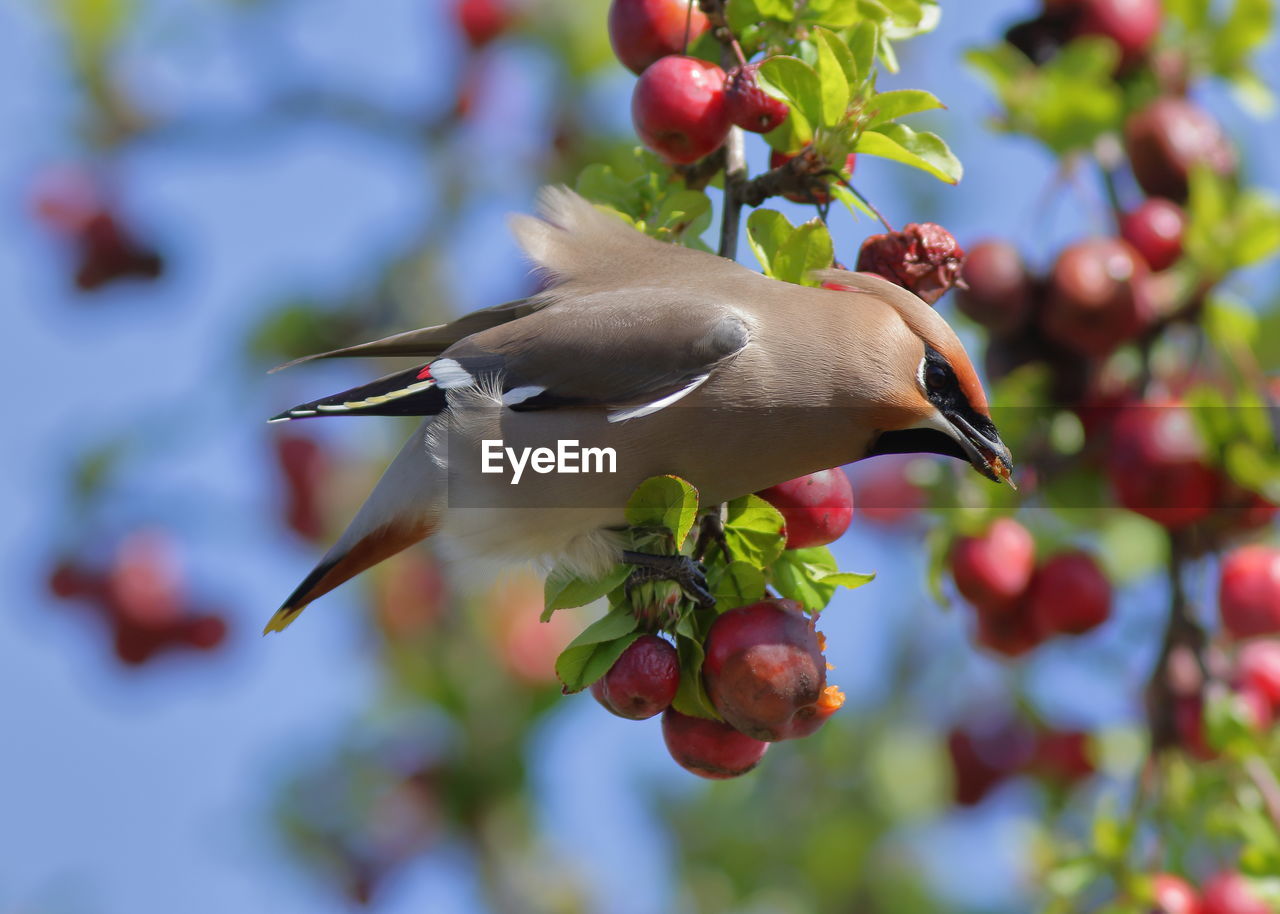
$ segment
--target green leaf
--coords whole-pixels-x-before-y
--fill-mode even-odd
[[[770,569],[772,584],[782,596],[798,601],[809,611],[819,611],[827,606],[838,587],[857,588],[869,583],[876,575],[839,571],[836,561],[828,549],[824,547],[786,550]]]
[[[855,152],[873,155],[897,161],[925,171],[946,183],[955,184],[961,179],[963,172],[962,165],[942,139],[935,134],[926,132],[916,132],[901,124],[890,123],[881,125],[863,133],[859,139]]]
[[[1234,268],[1242,268],[1269,258],[1280,252],[1280,202],[1275,197],[1260,190],[1252,190],[1242,193],[1235,211],[1237,227],[1232,260]]]
[[[771,265],[774,278],[798,284],[817,285],[809,276],[813,271],[830,267],[833,261],[833,244],[827,226],[819,219],[815,218],[797,227],[778,250]]]
[[[720,719],[706,692],[702,676],[702,668],[705,658],[703,645],[709,624],[706,620],[706,615],[692,610],[681,619],[676,628],[676,645],[680,668],[680,682],[672,705],[678,712],[686,715],[712,719]]]
[[[771,277],[775,275],[773,267],[779,251],[795,230],[783,214],[772,209],[757,209],[749,215],[747,222],[748,243],[760,263],[765,274]]]
[[[789,102],[794,112],[798,111],[809,124],[821,124],[823,107],[821,82],[816,71],[798,58],[789,56],[773,56],[761,62],[758,72],[770,85]]]
[[[830,191],[835,199],[843,203],[856,220],[860,214],[864,215],[874,221],[878,221],[878,217],[859,197],[848,188],[841,184],[833,182],[830,186]]]
[[[766,17],[755,0],[735,0],[724,8],[728,24],[732,33],[740,36],[743,31],[759,22]]]
[[[541,618],[544,622],[550,619],[553,613],[559,609],[583,606],[606,595],[625,582],[631,570],[625,565],[618,564],[600,579],[590,580],[577,577],[558,565],[548,574],[544,584],[544,609]]]
[[[1230,72],[1240,66],[1241,62],[1267,41],[1271,29],[1274,12],[1272,0],[1235,0],[1228,15],[1219,27],[1213,31],[1210,54],[1215,70],[1220,73]]]
[[[879,41],[879,27],[875,21],[867,19],[858,24],[849,37],[848,45],[860,82],[866,83],[874,70],[876,49]]]
[[[627,505],[625,515],[628,524],[637,527],[662,527],[672,532],[677,550],[684,541],[695,519],[698,506],[698,495],[694,487],[684,480],[674,476],[660,476],[647,479],[632,494]]]
[[[767,18],[785,22],[792,22],[795,14],[794,3],[790,0],[755,0],[756,5],[762,15]]]
[[[850,100],[850,80],[846,73],[846,66],[853,68],[852,58],[846,46],[834,34],[822,29],[816,29],[814,35],[817,53],[817,71],[820,87],[821,125],[826,126],[837,126],[845,119]],[[843,54],[835,50],[836,46],[843,50]]]
[[[764,573],[758,568],[746,562],[735,561],[727,565],[718,566],[711,571],[709,584],[712,594],[716,601],[716,609],[721,612],[763,600],[766,585]]]
[[[579,175],[575,184],[576,191],[590,201],[603,204],[634,219],[640,218],[643,214],[644,202],[641,193],[630,183],[617,176],[609,166],[596,163],[587,166]]]
[[[568,645],[556,660],[555,670],[566,694],[579,691],[589,686],[606,673],[623,653],[642,633],[637,631],[638,620],[626,608],[618,608],[611,611],[586,629]]]
[[[768,502],[756,495],[748,495],[729,502],[726,507],[725,536],[727,548],[736,561],[744,561],[761,570],[774,562],[783,551],[785,524],[783,516]]]
[[[802,11],[801,17],[804,21],[834,29],[843,29],[851,26],[860,19],[857,0],[809,0]],[[733,2],[728,7],[732,8]]]
[[[877,93],[868,104],[867,109],[872,115],[866,126],[871,128],[911,114],[946,107],[931,93],[923,90],[905,89]]]

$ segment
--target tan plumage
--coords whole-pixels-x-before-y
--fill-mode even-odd
[[[459,321],[329,353],[317,357],[415,355],[430,363],[298,408],[277,419],[329,413],[406,414],[426,417],[343,536],[270,622],[266,630],[282,630],[308,602],[395,551],[432,534],[466,554],[517,561],[554,557],[587,574],[600,571],[618,558],[623,506],[635,486],[647,477],[670,472],[692,481],[707,504],[735,498],[794,477],[892,450],[930,450],[966,457],[991,478],[1008,478],[1009,458],[989,420],[985,396],[963,347],[943,318],[912,294],[877,277],[831,270],[822,277],[847,292],[779,283],[723,258],[650,239],[564,188],[544,190],[540,217],[514,216],[511,230],[537,267],[547,274],[548,290],[530,299],[475,313]],[[482,441],[497,439],[513,449],[555,446],[560,439],[617,451],[616,473],[526,475],[517,487],[504,475],[482,474]],[[945,391],[927,386],[946,375]]]

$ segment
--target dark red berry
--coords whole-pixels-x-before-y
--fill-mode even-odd
[[[793,549],[827,545],[842,536],[850,525],[854,510],[853,489],[843,470],[837,468],[821,471],[776,485],[757,494],[778,509],[786,522],[786,548]]]
[[[935,223],[910,223],[900,231],[869,236],[862,244],[857,261],[857,270],[877,274],[913,292],[927,303],[932,304],[959,281],[965,253],[950,232]]]
[[[979,242],[968,250],[961,272],[964,285],[959,288],[955,304],[961,313],[997,334],[1009,334],[1020,328],[1026,321],[1033,304],[1034,282],[1016,248],[1010,243],[994,240]]]
[[[1121,218],[1120,229],[1122,237],[1137,250],[1153,271],[1165,270],[1178,260],[1182,253],[1183,235],[1186,224],[1186,217],[1181,207],[1171,201],[1162,198],[1152,197],[1144,201],[1138,208]]]
[[[1013,609],[1026,591],[1035,568],[1035,543],[1030,533],[1020,524],[1010,518],[999,518],[982,535],[959,537],[952,546],[949,558],[953,578],[960,593],[982,613],[1004,613]]]
[[[1235,171],[1236,159],[1234,149],[1212,116],[1186,99],[1174,96],[1163,96],[1129,117],[1124,127],[1125,145],[1136,180],[1147,194],[1181,203],[1187,199],[1189,173],[1195,165],[1203,165],[1219,175],[1227,175]]]
[[[767,751],[769,744],[746,736],[724,722],[684,715],[669,707],[663,714],[662,728],[665,744],[673,759],[684,768],[701,777],[712,779],[727,779],[743,775],[755,767]]]
[[[698,40],[708,29],[709,23],[695,0],[612,0],[608,15],[608,30],[611,44],[617,58],[637,75],[663,56],[684,54],[687,46]]]
[[[1071,551],[1052,556],[1036,571],[1027,594],[1027,605],[1040,630],[1045,633],[1082,634],[1105,622],[1111,610],[1111,585],[1094,559],[1083,551]]]
[[[677,652],[671,643],[655,635],[648,634],[640,637],[628,647],[605,675],[591,686],[592,693],[602,705],[619,717],[635,720],[647,719],[665,710],[675,697],[679,685],[680,673]]]
[[[774,129],[786,120],[790,110],[785,102],[767,93],[758,84],[756,76],[760,64],[756,63],[733,68],[727,75],[726,86],[726,101],[731,122],[742,129],[758,133],[766,133]]]
[[[1136,337],[1150,321],[1150,304],[1142,281],[1148,272],[1147,264],[1129,244],[1119,239],[1099,238],[1074,243],[1062,251],[1052,271],[1052,288],[1043,317],[1043,329],[1052,339],[1084,355],[1105,356],[1118,346]]]

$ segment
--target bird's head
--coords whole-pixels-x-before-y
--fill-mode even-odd
[[[890,307],[898,319],[888,314],[871,360],[877,365],[880,405],[878,431],[865,456],[895,453],[934,453],[966,460],[991,481],[1012,483],[1012,457],[991,418],[987,398],[972,363],[954,331],[938,313],[913,294],[877,276],[830,271],[822,275],[826,285],[869,294]]]

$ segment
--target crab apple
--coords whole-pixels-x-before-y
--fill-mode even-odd
[[[949,557],[952,576],[960,593],[982,613],[1002,613],[1011,610],[1026,591],[1035,569],[1035,543],[1030,533],[1020,524],[1010,518],[998,518],[982,535],[959,537],[952,546]]]
[[[608,15],[608,29],[610,41],[615,54],[621,62],[638,75],[656,61],[666,56],[684,54],[686,43],[691,44],[707,31],[710,24],[695,0],[612,0]]]
[[[1150,914],[1202,914],[1200,898],[1192,886],[1181,877],[1168,873],[1159,873],[1152,878],[1152,895],[1155,906]]]
[[[1189,174],[1194,166],[1203,165],[1219,175],[1228,175],[1234,171],[1236,164],[1235,152],[1216,121],[1211,115],[1184,98],[1173,96],[1162,96],[1128,118],[1124,127],[1125,148],[1136,180],[1147,194],[1181,203],[1187,199]]]
[[[678,689],[680,674],[677,652],[671,643],[655,635],[645,634],[635,641],[626,649],[606,674],[591,686],[592,693],[603,706],[617,716],[634,720],[643,720],[654,716],[666,709],[674,698]]]
[[[975,806],[993,789],[1006,780],[1029,760],[1033,751],[1032,736],[1017,720],[1003,719],[978,731],[954,729],[947,736],[947,748],[952,768],[955,803],[964,806]]]
[[[72,559],[64,559],[56,564],[50,573],[48,583],[50,593],[62,599],[73,599],[83,597],[101,596],[107,583],[101,574],[85,567]]]
[[[726,76],[726,99],[731,123],[749,132],[766,133],[774,129],[786,120],[790,110],[786,102],[767,93],[759,86],[756,78],[759,67],[758,63],[732,68]]]
[[[1042,628],[1036,615],[1028,611],[1027,605],[1019,604],[1012,611],[1000,614],[978,613],[976,638],[979,644],[1008,658],[1017,658],[1031,651],[1045,640],[1046,633]]]
[[[153,530],[133,533],[122,540],[109,573],[108,592],[112,613],[126,625],[156,631],[167,629],[182,615],[184,600],[182,575],[173,541],[165,533]]]
[[[77,286],[84,291],[92,291],[115,280],[132,278],[149,280],[158,278],[163,273],[163,260],[156,252],[140,244],[112,213],[103,210],[90,218],[77,238],[80,249],[75,281]]]
[[[227,627],[225,620],[221,616],[210,614],[202,614],[185,617],[175,628],[175,637],[200,650],[213,650],[222,644],[226,637]]]
[[[1271,639],[1251,641],[1241,648],[1237,659],[1236,678],[1241,690],[1252,690],[1267,699],[1276,714],[1280,714],[1280,640]]]
[[[1202,899],[1201,914],[1273,914],[1274,909],[1258,895],[1249,881],[1240,873],[1233,871],[1224,871],[1212,877],[1202,888]]]
[[[1107,462],[1107,472],[1118,502],[1121,506],[1152,519],[1170,529],[1181,529],[1202,520],[1211,514],[1221,498],[1222,476],[1203,462],[1203,445],[1191,415],[1178,401],[1165,399],[1146,402],[1132,402],[1115,416]]]
[[[317,440],[307,436],[284,433],[275,438],[276,458],[285,481],[285,499],[284,512],[288,527],[304,538],[313,541],[323,537],[325,532],[324,517],[320,496],[330,469],[329,457]]]
[[[1135,249],[1122,239],[1094,238],[1072,244],[1061,252],[1051,272],[1051,290],[1043,316],[1043,328],[1050,338],[1086,356],[1105,356],[1119,345],[1136,337],[1147,322],[1149,309],[1143,282],[1149,268]]]
[[[857,270],[877,274],[911,291],[931,306],[948,290],[959,282],[965,253],[948,230],[934,223],[910,223],[900,231],[877,234],[865,239],[859,251]]]
[[[1068,0],[1064,3],[1060,0],[1058,5],[1072,7],[1075,14],[1073,35],[1094,35],[1109,38],[1120,48],[1123,66],[1128,67],[1140,60],[1149,48],[1160,29],[1162,16],[1160,0]]]
[[[683,56],[667,56],[660,59],[643,71],[634,88],[631,109],[634,126],[641,140],[653,150],[674,163],[685,164],[697,161],[721,146],[731,126],[724,91],[724,73],[718,66],[695,58]]]
[[[779,510],[786,523],[786,548],[795,549],[826,545],[841,537],[850,525],[854,509],[854,498],[852,486],[843,469],[833,468],[790,480],[756,493]]]
[[[1056,731],[1042,733],[1037,736],[1032,756],[1028,763],[1028,770],[1049,780],[1068,785],[1073,784],[1092,775],[1096,769],[1090,756],[1088,746],[1088,734],[1077,731]]]
[[[874,460],[860,463],[851,481],[859,517],[866,522],[883,525],[895,525],[911,517],[927,503],[927,493],[912,481],[908,469],[909,463],[915,459],[914,455],[883,455]]]
[[[1034,293],[1034,282],[1015,246],[1007,242],[996,240],[987,240],[970,247],[961,269],[962,286],[958,290],[956,304],[961,313],[998,335],[1008,335],[1023,326],[1031,311]]]
[[[1035,617],[1041,630],[1048,633],[1082,634],[1100,625],[1109,617],[1112,597],[1110,584],[1093,557],[1082,551],[1074,550],[1056,555],[1047,560],[1034,574],[1026,596],[1029,612]]]
[[[1120,235],[1140,254],[1152,270],[1158,271],[1166,269],[1178,260],[1182,253],[1183,235],[1186,225],[1186,216],[1181,207],[1169,200],[1157,197],[1151,197],[1120,219]]]
[[[825,205],[830,203],[832,198],[827,186],[828,178],[820,173],[827,167],[822,159],[807,147],[796,153],[788,153],[777,150],[771,150],[769,161],[769,169],[775,169],[798,157],[805,156],[808,162],[814,163],[814,169],[807,169],[805,173],[810,182],[804,191],[783,193],[784,198],[795,203],[804,204]],[[851,175],[855,172],[857,159],[856,154],[850,153],[846,158],[844,172]]]
[[[772,741],[805,736],[817,729],[844,701],[838,690],[826,688],[826,663],[814,623],[793,600],[766,600],[725,612],[714,621],[705,640],[704,682],[712,703],[723,718],[737,730],[757,740]]]
[[[459,0],[455,9],[456,20],[472,48],[480,48],[488,44],[501,35],[510,25],[511,15],[505,0]]]
[[[1219,609],[1225,629],[1234,637],[1241,638],[1280,633],[1280,548],[1259,544],[1240,547],[1227,556],[1222,563],[1219,585]]]
[[[672,758],[682,767],[698,776],[710,779],[728,779],[746,774],[757,765],[769,747],[768,743],[751,738],[724,722],[684,715],[669,706],[663,714],[662,729],[665,744]]]

